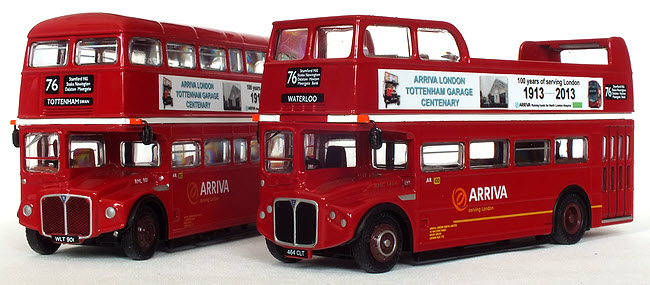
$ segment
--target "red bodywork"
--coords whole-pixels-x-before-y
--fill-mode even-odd
[[[559,198],[572,191],[579,192],[587,204],[590,227],[631,221],[633,212],[633,122],[628,116],[633,110],[632,77],[626,45],[621,38],[535,42],[523,42],[517,61],[471,58],[462,36],[453,25],[443,22],[367,16],[342,16],[275,22],[271,37],[263,80],[264,101],[260,107],[260,137],[267,137],[262,143],[262,187],[257,225],[260,232],[269,240],[283,247],[319,251],[355,243],[369,218],[381,212],[389,212],[399,219],[404,238],[404,250],[418,252],[530,236],[551,234],[553,225],[553,214]],[[563,78],[568,99],[573,99],[570,86],[586,85],[588,78],[597,78],[602,86],[625,85],[627,93],[615,100],[604,100],[601,106],[589,105],[585,91],[581,102],[573,101],[563,109],[516,109],[514,92],[527,92],[520,98],[542,100],[534,88],[510,89],[510,103],[495,97],[495,108],[463,107],[438,110],[405,106],[405,100],[418,94],[403,94],[400,86],[414,84],[414,80],[401,75],[410,72],[431,75],[427,80],[439,80],[445,73],[469,80],[474,74],[507,77],[509,85],[516,86],[513,74],[526,85],[527,79]],[[307,136],[313,133],[327,135],[345,133],[354,136],[356,164],[341,168],[309,169],[306,152],[312,147]],[[369,56],[369,26],[407,27],[410,51],[407,56]],[[374,123],[382,130],[384,141],[402,142],[407,146],[406,165],[399,169],[386,169],[374,166],[368,135]],[[459,53],[453,60],[428,60],[418,48],[418,30],[446,30],[453,38]],[[457,143],[463,147],[460,168],[445,171],[425,170],[422,151],[425,144]],[[467,150],[471,142],[506,140],[508,156],[500,167],[469,168],[470,154]],[[350,55],[338,58],[320,58],[315,51],[322,50],[325,39],[317,31],[324,27],[334,27],[339,32],[351,26]],[[548,158],[542,165],[516,166],[515,143],[538,139],[549,141]],[[285,61],[275,56],[281,48],[278,40],[283,31],[294,31],[300,29],[308,30],[304,58]],[[608,65],[560,63],[562,50],[601,48],[608,51]],[[579,137],[587,142],[584,162],[564,163],[554,156],[562,139]],[[269,141],[289,132],[293,135],[289,159],[293,164],[283,172],[275,170],[281,159],[269,154],[276,151]],[[299,68],[306,74],[318,69],[319,86],[293,86],[290,82]],[[528,87],[544,87],[547,100],[560,100],[565,90],[540,84]],[[383,101],[388,91],[400,90],[401,106]],[[384,86],[388,72],[399,73],[399,86]],[[282,207],[284,202],[294,204],[294,221],[287,221],[289,216]],[[312,204],[315,212],[297,210],[297,205]],[[516,106],[524,108],[529,101],[519,101]],[[471,190],[481,196],[468,199]],[[466,201],[455,200],[461,191]],[[479,97],[475,88],[469,96]],[[422,106],[429,103],[422,98]]]
[[[138,207],[146,204],[155,210],[160,223],[161,237],[170,239],[254,222],[259,188],[259,162],[251,157],[257,153],[257,124],[251,121],[257,107],[241,111],[209,111],[172,109],[169,103],[184,104],[163,80],[163,76],[178,78],[173,89],[180,90],[180,82],[202,82],[205,89],[216,83],[240,84],[240,89],[255,90],[258,100],[261,73],[248,73],[244,57],[243,70],[232,72],[229,58],[222,71],[205,70],[198,61],[204,57],[198,50],[204,46],[230,50],[264,52],[269,41],[264,37],[164,23],[109,14],[90,13],[65,16],[48,20],[37,25],[30,31],[22,76],[18,120],[21,161],[22,194],[18,216],[21,224],[47,237],[55,235],[77,236],[81,244],[108,233],[115,236],[131,223]],[[47,172],[27,170],[25,145],[27,136],[35,133],[58,134],[54,152],[58,152],[58,170]],[[151,127],[158,152],[157,163],[147,166],[126,166],[121,152],[124,142],[142,141],[143,121]],[[80,39],[117,39],[118,48],[113,63],[80,65],[75,60]],[[67,41],[67,59],[63,66],[31,67],[30,49],[32,43]],[[96,167],[78,167],[70,140],[72,136],[101,138],[103,145],[103,164]],[[133,64],[130,59],[130,40],[136,38],[149,38],[159,41],[160,65]],[[176,68],[168,65],[167,43],[182,43],[193,48],[192,55],[196,60],[194,68]],[[189,167],[172,167],[172,145],[176,142],[193,142],[198,148],[196,155],[184,158],[190,160]],[[223,154],[227,159],[212,165],[205,165],[209,159],[206,144],[213,140],[222,140],[231,146]],[[68,76],[85,77],[81,81],[90,82],[91,91],[69,94],[64,88]],[[69,204],[65,219],[60,203],[70,197],[82,199],[80,210],[74,210]],[[62,99],[81,97],[91,104],[64,105]],[[55,75],[59,88],[54,93],[50,86]],[[224,96],[219,88],[212,97]],[[109,219],[108,206],[116,210]],[[32,209],[30,215],[25,214],[26,205]],[[232,146],[236,142],[242,143],[239,150]],[[52,212],[42,213],[41,208]]]

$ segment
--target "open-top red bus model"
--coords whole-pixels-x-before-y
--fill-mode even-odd
[[[35,26],[29,34],[22,78],[18,119],[15,123],[20,131],[14,131],[14,144],[20,146],[22,193],[18,214],[20,223],[26,227],[27,240],[32,249],[41,254],[50,254],[56,251],[61,243],[82,244],[119,243],[130,258],[145,259],[153,255],[157,242],[254,222],[259,186],[259,146],[252,116],[258,112],[261,76],[268,40],[262,37],[158,22],[108,14],[79,14],[50,19]]]
[[[491,60],[471,58],[461,34],[453,25],[443,22],[367,16],[346,16],[274,22],[262,85],[265,98],[260,107],[260,137],[262,149],[262,185],[257,225],[274,257],[288,263],[318,255],[352,255],[362,269],[371,272],[386,272],[396,264],[402,251],[419,252],[533,236],[549,235],[555,243],[573,244],[590,228],[633,221],[633,98],[631,69],[626,45],[621,38],[590,39],[522,43],[518,61]],[[561,63],[565,51],[579,52],[593,49],[604,52],[604,64],[577,64]]]

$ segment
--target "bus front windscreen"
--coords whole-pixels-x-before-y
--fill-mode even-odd
[[[267,131],[265,134],[265,168],[268,173],[290,173],[293,169],[293,134],[289,131]]]

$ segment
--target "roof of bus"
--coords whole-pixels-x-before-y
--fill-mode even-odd
[[[354,22],[361,22],[369,24],[377,24],[408,25],[423,27],[432,27],[452,29],[458,31],[451,23],[441,21],[427,20],[411,19],[391,17],[367,15],[345,15],[343,16],[322,17],[316,18],[310,18],[293,20],[277,21],[272,24],[275,26],[282,27],[287,26],[304,25],[308,23],[316,26],[334,24],[351,24]]]
[[[28,34],[28,38],[35,38],[54,37],[72,35],[91,35],[110,34],[126,32],[131,33],[139,33],[149,35],[165,35],[166,38],[171,38],[179,40],[199,41],[226,42],[255,45],[259,45],[265,48],[268,43],[268,39],[261,36],[218,30],[166,23],[106,13],[83,13],[58,17],[46,20],[34,26]]]

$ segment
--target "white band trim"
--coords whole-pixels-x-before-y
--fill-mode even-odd
[[[131,118],[60,118],[55,119],[16,119],[16,126],[39,125],[128,125],[132,123]],[[201,123],[253,123],[252,117],[152,117],[150,118],[137,118],[150,124],[178,124]]]

